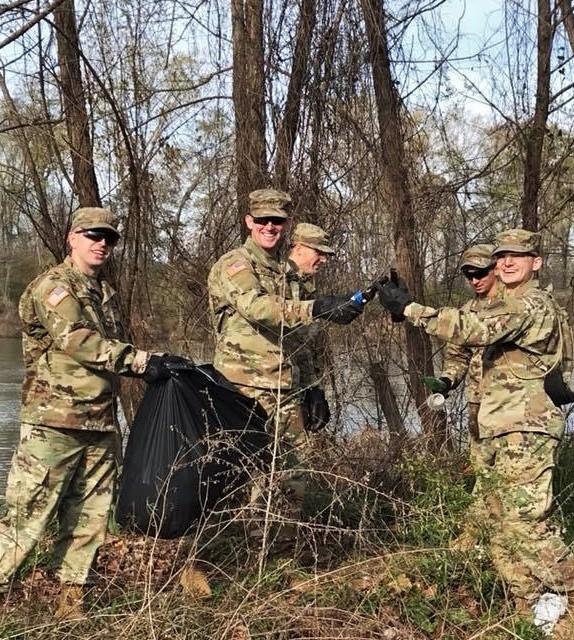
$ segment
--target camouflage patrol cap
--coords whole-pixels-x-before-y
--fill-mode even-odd
[[[108,229],[114,232],[119,236],[119,232],[117,228],[117,220],[114,215],[109,209],[97,207],[84,207],[76,210],[73,215],[71,225],[71,232],[79,229],[83,230],[94,229]]]
[[[486,268],[494,265],[495,261],[492,255],[495,246],[491,244],[477,244],[466,249],[462,255],[461,269],[468,266],[480,269]]]
[[[335,250],[329,245],[330,240],[328,234],[321,227],[308,223],[298,223],[294,230],[292,238],[292,244],[301,244],[326,254],[334,254]]]
[[[250,215],[255,218],[259,217],[274,216],[287,219],[289,216],[287,209],[291,202],[291,198],[288,193],[269,188],[252,191],[249,195],[250,211]]]
[[[496,237],[496,244],[492,255],[503,252],[526,253],[539,255],[540,245],[540,235],[536,232],[518,228],[514,228],[499,233]]]

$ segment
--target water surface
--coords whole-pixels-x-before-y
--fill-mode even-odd
[[[21,338],[0,338],[0,495],[4,494],[5,485],[13,451],[18,443],[20,423],[19,415],[20,411],[20,393],[24,370],[21,349]]]

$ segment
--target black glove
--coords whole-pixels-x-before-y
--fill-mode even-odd
[[[303,402],[304,426],[305,430],[314,433],[318,432],[324,428],[328,423],[330,419],[330,412],[328,403],[326,399],[324,391],[320,388],[316,387],[311,387],[306,390]]]
[[[393,321],[398,322],[404,320],[404,309],[414,300],[405,283],[398,276],[395,272],[391,271],[391,279],[385,282],[384,280],[378,284],[379,300],[382,306],[390,312]]]
[[[177,371],[188,369],[193,367],[193,360],[186,358],[169,354],[161,355],[157,355],[153,354],[150,358],[146,368],[142,376],[146,383],[151,384],[167,379],[174,375],[177,375]]]
[[[407,285],[404,279],[400,277],[399,273],[396,269],[390,268],[390,281],[397,285],[403,292],[410,295]],[[406,319],[403,314],[397,315],[391,313],[391,320],[396,323],[398,322],[402,322]]]
[[[363,305],[356,303],[351,300],[351,294],[345,295],[331,295],[321,296],[315,299],[312,308],[312,315],[314,319],[320,318],[338,324],[345,325],[350,323],[358,317],[363,311]]]
[[[453,383],[449,378],[445,376],[440,376],[442,377],[437,378],[444,384],[443,391],[440,392],[446,397],[448,394],[453,388]]]
[[[559,407],[574,402],[574,394],[565,381],[563,376],[561,367],[556,367],[544,376],[544,389],[547,394],[555,405]]]

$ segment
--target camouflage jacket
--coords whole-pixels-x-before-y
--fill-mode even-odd
[[[480,403],[480,387],[482,376],[482,363],[484,348],[480,347],[473,348],[465,345],[455,344],[448,342],[445,349],[441,376],[449,378],[453,383],[453,387],[458,386],[467,375],[466,386],[467,399],[469,403]],[[491,298],[481,298],[477,296],[467,302],[461,307],[461,311],[477,313],[488,308],[495,300],[502,299],[504,288],[502,284],[497,282],[495,295]]]
[[[231,381],[241,385],[269,389],[290,389],[299,387],[299,372],[290,352],[291,341],[286,339],[292,331],[312,322],[312,301],[294,301],[287,281],[285,264],[279,262],[248,238],[243,246],[222,256],[212,268],[208,277],[209,304],[216,335],[214,366]]]
[[[289,343],[289,350],[299,371],[299,386],[303,389],[320,384],[323,374],[319,350],[319,336],[321,329],[318,322],[302,327],[290,333],[287,339]],[[316,296],[316,290],[315,279],[311,276],[298,273],[295,263],[288,261],[287,277],[291,292],[292,300],[313,300]]]
[[[544,374],[556,363],[560,339],[555,303],[548,292],[539,289],[538,282],[532,280],[511,291],[507,291],[504,299],[492,302],[487,309],[477,313],[451,308],[435,309],[412,303],[405,310],[405,315],[414,325],[423,327],[427,333],[458,345],[474,348],[484,347],[482,380],[480,387],[481,402],[478,417],[481,438],[496,436],[515,431],[546,433],[555,437],[561,437],[564,427],[562,412],[556,408],[544,390]]]
[[[117,374],[143,373],[150,357],[147,353],[117,339],[120,330],[115,293],[107,283],[84,275],[67,257],[64,262],[39,275],[25,290],[20,300],[19,311],[23,329],[23,344],[25,375],[22,390],[22,422],[52,427],[100,431],[112,431],[116,429]]]

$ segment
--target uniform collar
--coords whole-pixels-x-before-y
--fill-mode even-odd
[[[65,258],[64,262],[68,268],[72,270],[75,279],[79,281],[89,288],[94,288],[94,281],[98,280],[87,275],[78,268],[72,260],[70,255]]]
[[[532,289],[540,289],[540,284],[538,278],[532,278],[524,283],[513,289],[506,289],[506,294],[510,297],[520,297],[526,292]]]
[[[244,245],[250,254],[254,255],[259,263],[275,271],[281,271],[278,257],[270,254],[257,245],[250,236],[245,241]]]
[[[314,274],[309,274],[300,272],[295,262],[288,258],[285,262],[285,271],[289,280],[296,281],[302,286],[305,291],[310,292],[314,292],[316,288],[315,278]]]
[[[303,282],[307,281],[312,278],[312,275],[300,272],[297,265],[294,261],[289,258],[287,258],[285,262],[286,264],[285,270],[290,278],[295,278]]]
[[[91,277],[83,273],[73,262],[70,256],[67,256],[64,260],[64,264],[72,271],[73,275],[77,282],[87,289],[92,290],[102,297],[102,302],[106,302],[108,300],[116,293],[107,282],[103,278]]]

